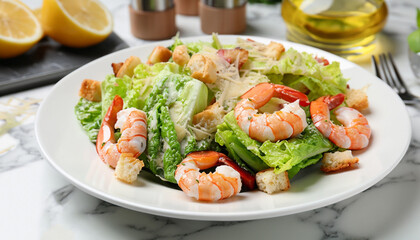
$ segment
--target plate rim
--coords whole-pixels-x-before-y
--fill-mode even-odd
[[[411,123],[407,109],[401,99],[395,94],[399,100],[398,104],[404,108],[407,131],[408,134],[403,149],[400,153],[398,159],[391,165],[374,178],[363,184],[356,190],[347,190],[327,197],[317,202],[302,203],[285,208],[277,208],[240,213],[236,212],[231,213],[227,212],[220,214],[220,212],[206,212],[204,216],[202,212],[188,212],[181,210],[164,209],[143,205],[135,205],[123,199],[119,199],[106,193],[85,184],[68,173],[57,164],[49,155],[41,142],[40,135],[42,135],[39,123],[45,104],[52,95],[54,91],[67,81],[71,81],[71,76],[81,68],[87,68],[99,61],[113,55],[121,54],[121,52],[128,52],[139,49],[170,43],[174,40],[165,40],[126,48],[109,54],[94,60],[73,71],[58,81],[44,99],[38,109],[35,119],[35,133],[38,144],[43,155],[47,160],[51,166],[55,169],[74,185],[84,192],[95,197],[122,207],[137,211],[155,215],[184,219],[210,221],[237,221],[263,219],[294,214],[324,207],[338,202],[356,195],[366,190],[381,180],[393,170],[400,162],[408,150],[412,136],[412,128]],[[287,43],[319,52],[325,53],[325,55],[333,55],[341,61],[349,64],[365,74],[369,74],[382,84],[387,85],[371,73],[354,63],[333,54],[317,48],[292,42],[285,40],[279,40],[271,38],[245,35],[219,35],[219,39],[228,38],[252,38],[257,40],[282,42]],[[197,36],[181,38],[182,41],[196,40],[208,40],[212,38],[210,34],[205,36]]]

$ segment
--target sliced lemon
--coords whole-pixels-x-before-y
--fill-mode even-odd
[[[43,35],[43,32],[40,23],[32,11],[27,6],[20,2],[15,0],[0,0],[0,58],[8,58],[17,56],[27,51],[41,39]]]
[[[112,30],[112,17],[108,9],[97,0],[44,0],[41,13],[42,17],[42,25],[44,30],[47,35],[65,46],[74,47],[87,47],[99,43],[109,36]]]
[[[39,21],[41,21],[41,8],[36,8],[38,9],[33,9],[32,11]]]
[[[40,23],[41,23],[42,19],[41,12],[42,9],[40,8],[39,8],[32,10],[32,11]],[[42,29],[43,35],[44,38],[45,34],[43,30]]]

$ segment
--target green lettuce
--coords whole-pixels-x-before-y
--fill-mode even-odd
[[[407,39],[410,50],[415,53],[419,53],[420,51],[420,10],[418,7],[417,9],[417,13],[416,20],[417,29],[408,35]]]
[[[264,166],[261,161],[267,166],[274,168],[276,173],[292,170],[292,176],[298,172],[300,168],[305,167],[319,160],[321,153],[328,151],[333,147],[333,144],[320,133],[313,124],[309,124],[301,134],[291,139],[274,142],[268,141],[262,143],[250,138],[246,133],[241,130],[237,123],[233,111],[224,116],[224,124],[219,126],[216,135],[216,140],[219,144],[224,145],[232,156],[247,156],[246,158],[240,157],[243,161],[250,160],[245,163],[255,171],[260,171]],[[231,140],[223,141],[223,138],[229,137],[229,135],[244,146],[247,152],[241,154],[238,150],[228,147],[228,143],[235,142]],[[238,158],[234,157],[235,161]],[[296,165],[297,167],[293,169]]]
[[[247,66],[250,70],[257,71],[268,76],[271,81],[272,82],[289,86],[305,93],[309,92],[308,98],[312,100],[325,95],[334,95],[345,92],[347,87],[347,79],[343,77],[338,61],[325,66],[319,63],[315,59],[311,54],[304,52],[299,52],[291,47],[285,52],[284,52],[278,61],[266,60],[265,61],[259,60],[252,61],[252,57]]]
[[[294,177],[300,170],[309,166],[317,163],[323,156],[323,154],[319,154],[315,155],[306,159],[305,159],[298,164],[294,166],[289,170],[288,171],[288,176],[290,179]]]
[[[206,47],[208,47],[213,48],[218,50],[224,48],[232,48],[235,46],[233,45],[223,45],[220,41],[217,34],[213,32],[212,37],[212,42],[198,41],[184,43],[180,40],[178,35],[174,37],[174,43],[170,46],[167,48],[173,52],[175,48],[180,45],[184,45],[187,47],[189,55],[194,55],[192,54],[200,52]]]
[[[166,72],[175,73],[185,73],[186,70],[181,69],[177,64],[171,63],[158,63],[151,66],[140,63],[134,70],[134,75],[132,78],[125,76],[122,78],[118,78],[113,75],[108,75],[101,84],[102,96],[102,116],[104,116],[115,95],[119,95],[124,100],[124,108],[134,107],[143,110],[146,104],[146,100],[151,92],[156,81],[156,76],[165,69]]]
[[[178,135],[179,140],[182,140],[188,132],[187,131],[187,126],[191,124],[193,116],[198,113],[202,111],[207,107],[208,103],[208,89],[204,83],[195,79],[190,79],[190,81],[186,82],[181,91],[180,89],[178,96],[176,100],[172,105],[170,109],[170,114],[178,130]]]
[[[208,142],[196,141],[188,127],[192,123],[192,118],[195,114],[204,110],[208,104],[208,89],[205,84],[181,72],[177,73],[170,67],[173,65],[167,65],[156,75],[154,84],[145,101],[144,108],[148,117],[148,142],[147,146],[148,150],[146,164],[153,173],[171,182],[175,183],[174,174],[176,167],[185,155],[184,154],[202,147],[210,148]]]
[[[168,106],[161,106],[160,114],[161,128],[161,132],[164,152],[163,159],[164,178],[171,182],[176,183],[174,175],[178,164],[182,161],[182,157],[180,153],[181,149],[180,144],[177,139],[177,135],[174,123],[171,118],[169,114],[169,110]]]
[[[143,110],[145,106],[147,98],[152,91],[153,87],[158,80],[156,77],[162,71],[180,74],[187,74],[188,69],[183,69],[178,65],[174,63],[157,63],[151,66],[144,64],[139,64],[134,70],[134,75],[132,79],[133,86],[131,90],[129,91],[128,96],[133,96],[132,98],[128,98],[128,102],[134,99],[132,106]]]
[[[106,76],[105,80],[101,82],[102,104],[102,117],[105,115],[115,96],[118,95],[124,100],[124,104],[126,102],[127,92],[132,89],[132,83],[131,78],[126,76],[122,78],[118,78],[111,74]]]
[[[79,101],[75,107],[75,114],[82,127],[92,142],[96,142],[97,134],[98,134],[102,119],[101,114],[102,110],[102,106],[101,102],[95,102],[89,101],[81,97]]]

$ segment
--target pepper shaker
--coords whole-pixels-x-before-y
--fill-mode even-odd
[[[246,8],[247,0],[201,0],[199,8],[201,21],[201,27],[203,32],[209,34],[215,32],[221,34],[238,34],[244,32],[246,28]]]
[[[175,9],[173,0],[133,0],[129,6],[130,19],[131,27],[131,31],[134,36],[146,40],[157,40],[168,39],[174,36],[177,31],[175,21]]]
[[[195,16],[199,15],[199,0],[175,0],[175,6],[177,15],[178,14],[190,16]]]

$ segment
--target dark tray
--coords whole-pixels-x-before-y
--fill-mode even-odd
[[[129,47],[126,43],[113,32],[107,39],[97,45],[85,48],[71,48],[63,46],[57,42],[47,37],[44,38],[30,50],[22,55],[11,59],[0,59],[0,96],[57,82],[59,80],[70,72],[91,61],[105,55]]]

